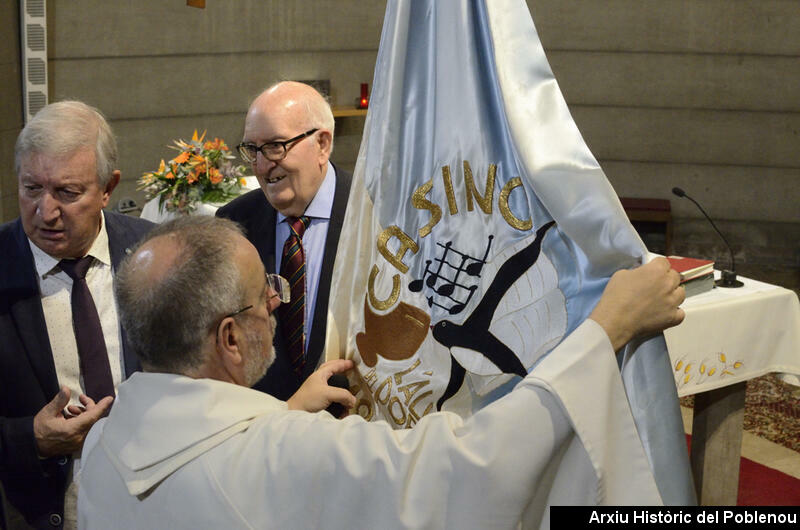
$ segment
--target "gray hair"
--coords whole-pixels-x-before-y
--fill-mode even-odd
[[[94,148],[98,181],[103,188],[110,180],[117,163],[117,144],[111,129],[101,112],[97,109],[79,101],[62,101],[45,106],[27,123],[17,138],[15,149],[15,173],[19,175],[22,158],[33,153],[59,157],[72,154],[83,148]]]
[[[204,341],[224,315],[238,311],[246,298],[246,292],[233,256],[236,248],[235,235],[243,235],[240,227],[232,221],[208,216],[183,216],[159,226],[150,232],[137,248],[157,237],[170,235],[180,254],[168,273],[157,281],[146,279],[140,268],[129,258],[125,259],[116,274],[115,293],[122,323],[134,351],[146,369],[164,372],[185,374],[198,368],[206,361],[202,349]]]

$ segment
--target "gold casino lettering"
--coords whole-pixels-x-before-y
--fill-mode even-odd
[[[406,273],[409,268],[404,262],[405,255],[409,250],[415,255],[419,249],[418,243],[398,226],[392,224],[380,233],[377,240],[378,251],[394,268],[402,273]],[[473,211],[476,203],[484,214],[491,215],[495,188],[496,164],[489,164],[485,187],[483,194],[478,191],[469,162],[465,160],[463,164],[465,188],[465,198],[467,211]],[[419,210],[428,210],[431,215],[430,221],[417,231],[420,238],[426,238],[442,217],[442,208],[426,198],[433,186],[433,177],[415,190],[410,198],[412,206]],[[514,177],[504,185],[497,199],[498,208],[503,218],[511,228],[526,232],[532,228],[532,221],[530,217],[522,221],[511,212],[509,205],[509,197],[516,188],[525,194],[520,177]],[[375,292],[375,281],[380,271],[377,265],[373,265],[368,282],[368,294],[371,305],[377,309],[385,310],[391,307],[397,302],[400,292],[400,276],[396,273],[392,278],[392,291],[386,299],[379,299]],[[459,213],[458,206],[452,182],[450,166],[446,165],[441,168],[441,176],[448,204],[448,214],[452,216]],[[389,248],[389,241],[396,241],[397,247],[394,251]]]

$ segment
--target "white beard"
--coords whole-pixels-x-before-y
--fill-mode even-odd
[[[267,351],[260,334],[254,330],[248,330],[245,333],[247,349],[244,365],[245,384],[250,388],[263,377],[275,359],[275,353],[274,346],[271,342]],[[273,338],[276,322],[274,317],[270,317]]]

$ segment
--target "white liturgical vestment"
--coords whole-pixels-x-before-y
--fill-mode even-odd
[[[560,354],[546,359],[509,394],[465,420],[449,412],[427,414],[412,430],[394,430],[384,422],[366,422],[358,415],[337,421],[325,412],[314,414],[287,410],[285,403],[259,392],[224,382],[157,373],[137,373],[119,386],[118,398],[109,416],[92,427],[84,447],[79,497],[79,526],[84,529],[183,528],[517,528],[549,527],[549,499],[578,504],[660,504],[660,498],[645,459],[643,468],[628,465],[628,455],[643,453],[637,436],[623,436],[611,443],[583,448],[568,418],[581,418],[583,431],[612,429],[627,432],[634,424],[616,424],[617,418],[630,418],[611,344],[600,326],[588,320],[559,346]],[[574,481],[561,461],[571,452],[570,461],[599,470],[594,481]],[[622,480],[606,480],[605,469],[614,468]]]

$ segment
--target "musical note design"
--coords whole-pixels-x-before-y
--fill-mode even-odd
[[[432,333],[435,340],[449,349],[453,347],[467,348],[483,355],[504,373],[515,374],[525,378],[527,371],[513,351],[488,330],[495,312],[502,298],[515,282],[525,274],[527,270],[535,264],[540,254],[542,242],[547,231],[554,226],[556,222],[552,221],[538,229],[534,241],[507,260],[501,265],[490,285],[484,292],[483,297],[473,311],[460,325],[446,320],[441,320],[433,326]],[[451,353],[451,370],[450,379],[443,395],[437,402],[437,410],[441,410],[442,404],[456,393],[461,386],[465,376],[465,370]]]
[[[444,305],[435,299],[433,295],[427,297],[429,307],[436,306],[446,310],[451,316],[463,311],[469,303],[478,286],[477,284],[469,285],[458,282],[462,273],[471,278],[480,278],[491,248],[492,240],[494,236],[490,235],[483,258],[474,257],[452,248],[452,240],[444,244],[437,243],[443,250],[442,256],[433,260],[426,260],[426,266],[422,278],[410,282],[408,288],[413,292],[420,292],[425,286],[433,291],[437,296],[449,299],[452,304],[448,306]],[[454,261],[461,261],[456,265],[448,259],[448,254],[452,253]],[[435,260],[435,271],[430,269]]]

